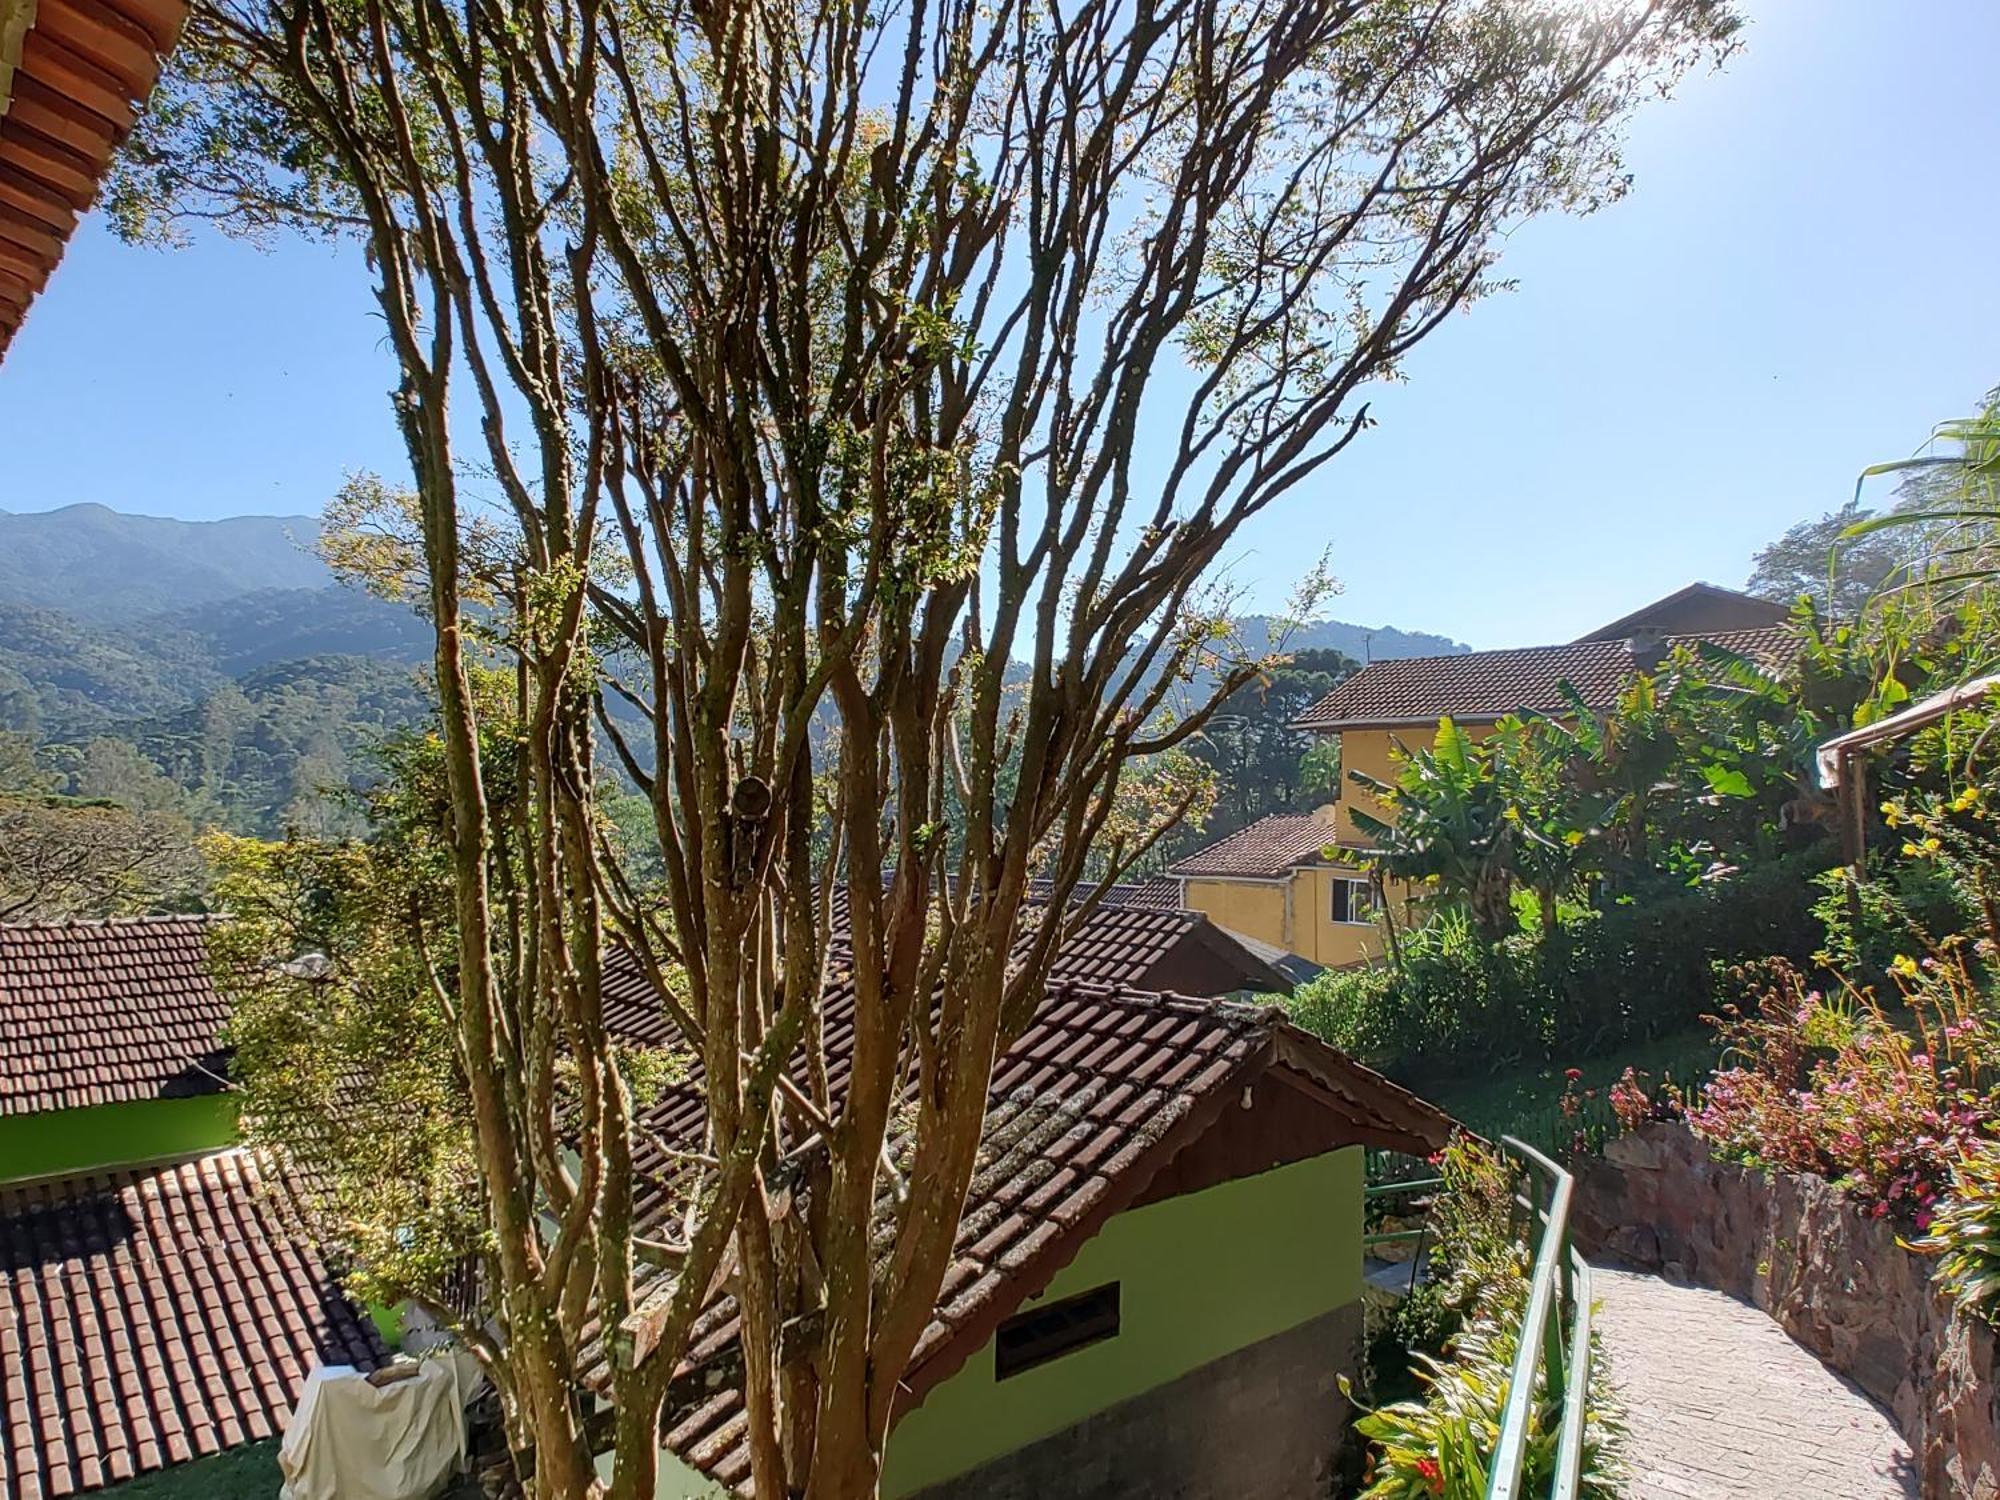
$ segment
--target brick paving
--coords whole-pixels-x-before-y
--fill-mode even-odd
[[[1628,1421],[1626,1500],[1774,1500],[1902,1500],[1919,1494],[1910,1450],[1880,1408],[1795,1343],[1760,1310],[1720,1293],[1671,1283],[1652,1276],[1601,1265],[1592,1271],[1599,1335]]]

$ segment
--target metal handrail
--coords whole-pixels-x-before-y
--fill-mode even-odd
[[[1568,1220],[1574,1184],[1570,1174],[1541,1152],[1514,1137],[1503,1138],[1502,1149],[1523,1171],[1530,1193],[1518,1199],[1539,1231],[1533,1238],[1529,1294],[1486,1489],[1487,1500],[1523,1500],[1523,1470],[1532,1427],[1535,1394],[1545,1375],[1550,1391],[1560,1390],[1561,1422],[1549,1500],[1573,1500],[1580,1488],[1590,1360],[1590,1294],[1588,1265],[1571,1245]]]
[[[1364,1199],[1371,1202],[1379,1199],[1410,1197],[1437,1191],[1445,1185],[1442,1176],[1369,1185],[1364,1188]],[[1431,1232],[1427,1217],[1419,1228],[1369,1232],[1363,1233],[1363,1253],[1387,1245],[1415,1241],[1420,1247],[1412,1259],[1420,1263]],[[1411,1284],[1414,1288],[1414,1270]]]

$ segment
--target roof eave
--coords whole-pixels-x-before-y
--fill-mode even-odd
[[[1460,724],[1493,723],[1513,713],[1547,713],[1555,710],[1524,707],[1503,711],[1468,711],[1446,710],[1437,714],[1400,717],[1361,717],[1333,720],[1314,720],[1306,717],[1294,721],[1287,727],[1303,731],[1332,732],[1365,729],[1387,729],[1436,726],[1445,716]]]

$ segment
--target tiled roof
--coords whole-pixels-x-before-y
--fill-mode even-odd
[[[280,1433],[315,1360],[373,1368],[387,1358],[373,1323],[342,1296],[299,1228],[286,1183],[242,1149],[171,1165],[0,1188],[0,1494],[16,1500],[51,1500]]]
[[[1183,905],[1178,882],[1166,876],[1153,876],[1133,881],[1119,882],[1108,887],[1099,899],[1102,906],[1133,906],[1163,909],[1181,909]],[[1030,881],[1030,892],[1039,899],[1045,899],[1050,885],[1046,880]],[[1078,888],[1078,899],[1089,895],[1093,887],[1086,883]]]
[[[157,77],[162,56],[174,46],[187,12],[186,0],[40,0],[24,8],[0,2],[0,356],[61,256],[68,237],[92,203],[115,150],[130,130]]]
[[[1170,867],[1173,875],[1186,878],[1276,878],[1299,866],[1321,862],[1324,850],[1334,842],[1335,831],[1331,824],[1311,814],[1272,814],[1184,858]]]
[[[94,922],[0,925],[0,1116],[217,1092],[225,1058],[220,1037],[228,1012],[208,978],[205,917],[152,917]]]
[[[1105,905],[1094,911],[1056,954],[1049,975],[1050,983],[1094,983],[1215,995],[1241,989],[1286,990],[1290,983],[1264,960],[1200,913],[1184,909]]]
[[[933,1320],[921,1336],[904,1381],[913,1403],[963,1364],[1026,1298],[1040,1291],[1112,1214],[1139,1201],[1167,1166],[1221,1118],[1239,1111],[1245,1089],[1260,1079],[1299,1093],[1313,1121],[1306,1135],[1273,1136],[1266,1166],[1354,1143],[1424,1153],[1444,1143],[1452,1123],[1438,1111],[1286,1023],[1275,1009],[1084,985],[1053,986],[1033,1021],[995,1064],[980,1156]],[[750,1472],[740,1389],[703,1392],[695,1373],[727,1352],[738,1332],[736,1305],[724,1295],[701,1316],[678,1385],[697,1394],[671,1404],[665,1441],[669,1448],[728,1487],[745,1488]],[[646,1118],[653,1141],[700,1150],[703,1120],[700,1093],[689,1086],[664,1099]],[[845,1083],[851,999],[831,1003],[827,1039],[832,1087],[837,1095]],[[638,1166],[652,1175],[664,1164],[657,1145],[642,1146]],[[663,1194],[641,1212],[666,1213]]]
[[[1790,614],[1790,605],[1698,581],[1648,604],[1578,638],[1587,641],[1619,639],[1649,631],[1707,635],[1719,631],[1749,630],[1782,624]]]
[[[1090,914],[1054,957],[1049,983],[1092,983],[1215,995],[1237,991],[1284,992],[1292,985],[1284,971],[1197,911],[1133,905],[1102,905]],[[652,1047],[679,1045],[681,1040],[636,959],[628,951],[613,954],[604,966],[603,989],[607,1026],[625,1041]],[[850,962],[843,929],[832,934],[834,966]],[[1025,924],[1020,940],[1024,946],[1031,935]],[[1045,908],[1030,906],[1030,919]]]
[[[1433,724],[1446,715],[1461,720],[1492,720],[1520,710],[1560,711],[1567,706],[1561,685],[1571,684],[1591,708],[1610,708],[1625,685],[1643,669],[1645,642],[1622,639],[1445,656],[1379,660],[1346,679],[1295,721],[1295,728],[1324,730],[1362,727]],[[1791,629],[1781,625],[1709,635],[1659,637],[1664,649],[1706,641],[1750,658],[1767,669],[1781,666],[1794,651]]]

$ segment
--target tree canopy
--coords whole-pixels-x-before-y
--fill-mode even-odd
[[[1207,572],[1249,520],[1316,475],[1368,426],[1363,394],[1456,312],[1494,289],[1506,230],[1538,212],[1589,210],[1626,190],[1617,133],[1628,112],[1734,36],[1735,15],[1715,0],[1576,6],[1508,0],[1257,0],[1054,8],[1033,0],[945,0],[900,8],[694,0],[202,0],[110,200],[128,234],[173,236],[189,224],[362,239],[392,355],[410,473],[368,490],[380,538],[355,565],[415,587],[436,630],[431,898],[400,906],[397,962],[435,1006],[462,1098],[485,1299],[464,1318],[502,1389],[514,1445],[537,1496],[652,1495],[663,1405],[697,1317],[725,1287],[738,1305],[752,1479],[763,1496],[872,1494],[903,1370],[933,1310],[978,1152],[994,1057],[1039,1005],[1051,955],[1090,907],[1068,897],[1140,859],[1195,792],[1121,797],[1126,768],[1169,764],[1258,665],[1233,658]],[[668,1220],[643,1214],[635,1141],[643,1108],[604,1020],[603,971],[613,942],[636,956],[699,1073],[707,1146],[667,1166]],[[601,745],[647,801],[661,881],[636,882],[598,811]],[[833,1087],[826,977],[838,961],[852,983],[843,1086]],[[600,1439],[581,1392],[602,1332],[613,1432]],[[281,973],[299,936],[275,923],[258,975]]]

